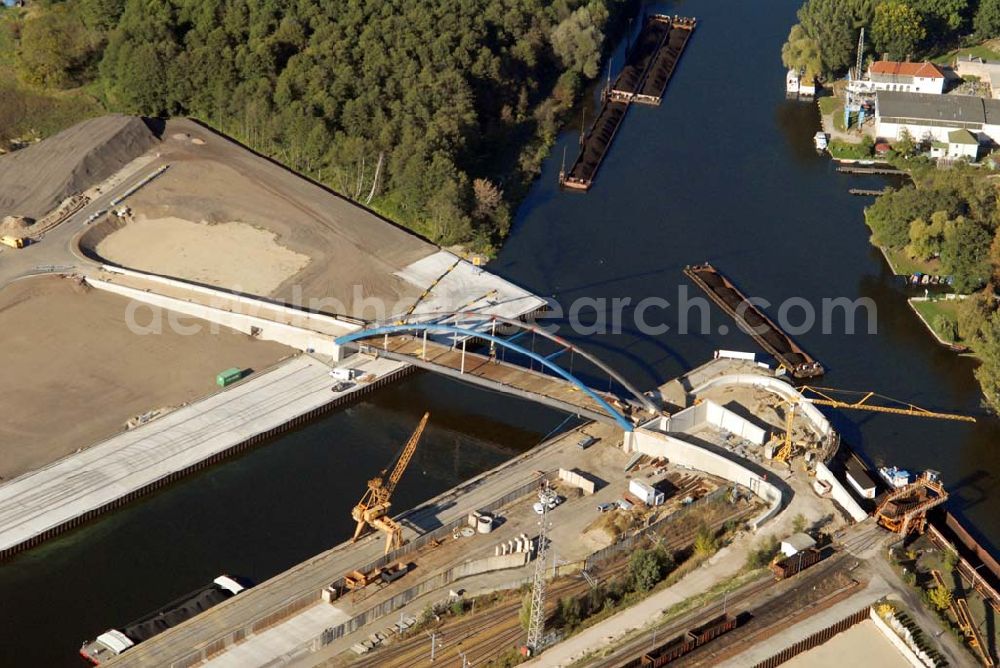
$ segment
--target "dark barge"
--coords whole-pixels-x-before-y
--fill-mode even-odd
[[[822,365],[803,350],[745,296],[722,274],[709,263],[685,267],[684,274],[698,286],[738,324],[742,330],[748,334],[797,379],[806,379],[821,376],[825,371]]]
[[[111,629],[100,635],[94,640],[84,643],[80,650],[81,656],[96,665],[110,660],[138,644],[203,612],[236,595],[245,589],[243,585],[226,575],[221,575],[207,585],[175,600],[159,609],[131,623],[120,630]]]
[[[560,185],[573,190],[588,191],[632,102],[658,105],[683,51],[696,25],[696,20],[692,18],[671,17],[664,15],[653,15],[647,18],[634,46],[629,52],[625,65],[613,83],[608,84],[602,94],[602,106],[592,126],[581,139],[580,153],[568,171],[560,170]]]

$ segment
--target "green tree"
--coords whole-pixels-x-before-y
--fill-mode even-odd
[[[980,339],[976,351],[981,363],[975,370],[975,375],[980,384],[988,404],[996,411],[1000,411],[1000,313],[994,312],[983,325],[980,330]]]
[[[823,62],[819,44],[805,33],[804,29],[799,23],[792,26],[787,40],[783,46],[781,54],[783,64],[790,69],[803,72],[806,80],[810,80],[823,74]]]
[[[893,144],[893,149],[904,158],[912,157],[917,152],[917,146],[915,141],[908,128],[904,127],[901,131],[898,139]]]
[[[989,250],[992,239],[989,233],[978,223],[961,216],[945,226],[944,239],[941,249],[942,269],[954,277],[954,289],[960,293],[968,293],[984,285],[990,276]]]
[[[810,39],[819,48],[823,75],[834,75],[845,71],[855,62],[859,28],[870,24],[874,12],[875,0],[808,0],[799,10],[797,14],[802,31],[802,35],[795,34],[800,39],[804,37]]]
[[[632,553],[629,560],[629,568],[633,589],[639,592],[646,592],[653,588],[660,580],[662,576],[662,569],[660,560],[654,550],[640,549]]]
[[[798,513],[793,519],[793,531],[797,533],[804,531],[808,524],[807,518],[802,513]]]
[[[593,2],[588,5],[580,7],[553,29],[551,39],[553,51],[567,68],[580,72],[589,78],[597,76],[600,62],[600,51],[603,40],[603,28],[608,16],[607,9],[599,2]]]
[[[93,73],[92,66],[98,51],[99,38],[85,27],[82,21],[65,4],[41,12],[26,20],[22,28],[17,53],[17,67],[23,79],[34,85],[59,88],[64,88],[85,83]]]
[[[964,341],[974,343],[979,339],[981,331],[995,309],[995,301],[985,290],[969,296],[960,302],[957,311],[957,325],[959,337]]]
[[[930,601],[940,612],[948,609],[952,602],[952,594],[946,587],[936,586],[928,592]]]
[[[899,60],[915,54],[918,46],[927,35],[920,14],[908,4],[899,0],[887,0],[875,7],[875,13],[871,28],[872,39],[878,51],[888,53],[890,57]]]
[[[940,41],[948,40],[967,23],[969,11],[969,0],[910,0],[911,7],[922,16],[929,38]]]
[[[1000,36],[1000,0],[980,0],[978,7],[973,20],[973,25],[976,37],[981,40],[989,39]]]
[[[947,341],[952,342],[957,341],[957,325],[955,321],[946,315],[942,314],[938,314],[932,322],[932,326],[939,336]]]
[[[909,235],[910,242],[907,247],[907,253],[914,259],[927,260],[940,254],[947,217],[947,212],[938,211],[931,215],[931,223],[926,223],[921,217],[910,222]]]

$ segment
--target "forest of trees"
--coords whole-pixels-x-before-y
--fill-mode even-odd
[[[967,41],[981,41],[1000,36],[1000,0],[807,0],[797,13],[798,21],[792,28],[782,51],[782,60],[787,67],[804,70],[808,75],[827,79],[843,75],[855,62],[859,31],[865,27],[868,54],[888,54],[891,59],[919,59]]]
[[[939,323],[941,327],[955,328],[950,333],[974,349],[982,364],[975,371],[988,403],[996,409],[1000,409],[1000,310],[996,295],[996,286],[1000,284],[1000,203],[995,183],[985,178],[973,167],[957,166],[948,170],[923,169],[915,171],[915,183],[881,196],[866,212],[866,220],[872,230],[874,243],[887,248],[901,250],[916,260],[940,259],[942,273],[953,275],[955,291],[970,295],[959,303],[957,325]]]
[[[623,10],[626,0],[427,0],[405,3],[359,0],[328,3],[300,0],[55,0],[33,3],[31,10],[4,24],[17,45],[16,66],[21,79],[34,85],[59,88],[91,86],[109,110],[152,116],[185,115],[196,117],[442,244],[462,243],[487,252],[508,232],[512,197],[535,173],[554,140],[563,113],[572,107],[587,80],[597,75],[608,22]]]

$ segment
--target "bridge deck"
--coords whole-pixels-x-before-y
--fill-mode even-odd
[[[554,406],[607,422],[609,417],[602,406],[596,401],[571,383],[561,378],[530,370],[518,365],[503,362],[478,353],[466,352],[463,373],[462,351],[429,339],[426,343],[426,356],[422,360],[440,370],[445,369],[453,371],[451,375],[462,375],[479,384],[501,386],[508,390],[512,388]],[[370,345],[399,359],[408,359],[415,363],[422,358],[424,343],[422,337],[397,335],[382,339],[372,339]],[[616,396],[594,390],[610,403],[624,409]]]

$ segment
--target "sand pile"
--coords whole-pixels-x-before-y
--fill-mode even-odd
[[[29,233],[30,227],[34,221],[28,218],[21,216],[7,216],[0,221],[0,235],[21,236],[25,236]]]
[[[140,215],[136,219],[99,242],[96,249],[98,255],[120,265],[256,295],[267,295],[310,263],[310,256],[292,251],[278,243],[276,234],[241,222],[199,223],[175,217],[150,219]]]
[[[0,217],[15,215],[38,219],[43,217],[68,196],[81,192],[109,177],[129,162],[149,150],[158,141],[155,136],[140,118],[120,115],[109,115],[82,122],[52,137],[21,150],[0,157]]]

